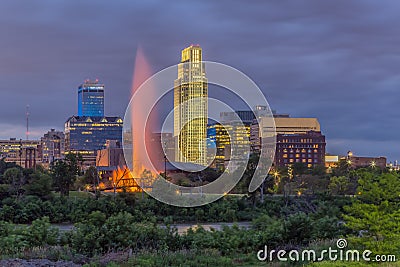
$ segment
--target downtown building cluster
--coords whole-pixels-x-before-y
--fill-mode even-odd
[[[9,140],[0,140],[0,156],[7,162],[14,162],[25,168],[33,168],[37,165],[41,165],[46,168],[49,168],[53,162],[64,158],[67,153],[82,154],[84,167],[96,166],[96,158],[99,150],[105,149],[112,139],[116,145],[120,148],[122,140],[122,132],[123,120],[119,116],[104,116],[104,94],[105,86],[97,81],[86,80],[78,88],[78,113],[68,118],[65,123],[64,131],[57,131],[53,129],[43,135],[40,140],[19,140],[12,138]]]
[[[201,46],[191,45],[181,51],[181,60],[178,66],[178,76],[174,83],[174,118],[173,133],[154,133],[151,139],[157,162],[172,161],[189,164],[207,165],[223,171],[229,162],[235,160],[230,154],[232,144],[246,152],[246,148],[250,148],[250,153],[259,154],[261,144],[266,136],[274,130],[263,116],[269,110],[264,106],[256,106],[249,110],[240,110],[220,113],[220,123],[208,121],[208,84]],[[67,154],[71,153],[83,155],[84,168],[95,165],[100,173],[109,173],[126,164],[123,156],[122,145],[122,137],[123,119],[118,116],[106,116],[104,109],[104,97],[105,85],[95,81],[86,80],[78,88],[78,113],[68,118],[65,123],[64,131],[49,130],[40,140],[0,140],[0,155],[6,162],[15,162],[23,167],[32,168],[39,164],[47,168],[55,161],[61,159]],[[275,167],[285,167],[295,164],[304,164],[308,169],[322,164],[328,168],[334,166],[342,159],[349,161],[354,168],[374,164],[382,168],[386,167],[386,158],[355,157],[351,154],[341,157],[326,154],[326,141],[317,118],[299,118],[273,112],[276,135]]]

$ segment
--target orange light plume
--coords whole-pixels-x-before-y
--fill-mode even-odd
[[[147,122],[147,125],[145,130],[145,134],[143,134],[143,129],[139,129],[135,128],[135,125],[146,125],[146,118],[145,114],[142,114],[142,110],[146,110],[140,105],[142,105],[141,101],[136,101],[131,110],[132,140],[133,151],[132,160],[133,158],[132,174],[134,178],[139,178],[145,169],[152,170],[151,166],[144,166],[144,162],[148,162],[143,158],[146,152],[141,150],[145,150],[141,145],[141,141],[145,140],[145,145],[150,158],[155,158],[150,154],[155,153],[151,146],[151,131],[157,120],[154,118]],[[131,92],[132,96],[138,89],[152,74],[150,66],[144,55],[143,51],[139,46],[136,54],[132,85]],[[146,88],[146,95],[152,96],[155,92],[155,90],[151,85],[150,88]]]

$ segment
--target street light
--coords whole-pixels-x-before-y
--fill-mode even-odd
[[[375,161],[371,161],[370,166],[373,168],[377,167],[376,166],[376,162]]]

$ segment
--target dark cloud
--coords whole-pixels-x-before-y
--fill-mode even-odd
[[[50,127],[62,128],[67,117],[76,113],[76,88],[85,78],[98,78],[107,85],[106,108],[108,115],[122,115],[128,103],[136,48],[140,45],[148,58],[154,72],[178,62],[180,50],[190,43],[199,43],[203,47],[206,60],[216,61],[232,65],[250,76],[264,91],[273,109],[296,116],[318,116],[329,143],[329,150],[343,153],[352,148],[356,154],[385,155],[392,159],[400,158],[399,144],[397,137],[399,116],[398,107],[400,76],[400,29],[399,25],[400,3],[395,1],[344,0],[332,1],[226,1],[143,1],[139,3],[132,1],[17,1],[7,0],[0,3],[0,89],[2,103],[0,107],[0,138],[23,137],[25,105],[31,105],[31,124],[37,137]]]

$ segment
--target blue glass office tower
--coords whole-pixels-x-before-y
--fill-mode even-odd
[[[81,153],[84,151],[96,151],[105,148],[106,142],[108,140],[115,140],[122,143],[122,134],[123,120],[119,117],[99,117],[95,116],[91,117],[83,116],[72,116],[65,122],[65,138],[66,142],[65,146],[67,151],[77,151]]]
[[[96,166],[96,151],[105,148],[107,140],[114,140],[122,143],[122,134],[123,122],[122,118],[113,116],[104,116],[104,84],[100,84],[98,80],[94,81],[87,80],[78,87],[78,116],[72,116],[65,122],[65,153],[78,153],[82,155],[84,162],[84,167],[92,166]]]
[[[83,84],[79,86],[78,91],[78,116],[102,117],[104,116],[104,84],[98,83],[98,80],[94,81],[86,80]]]

